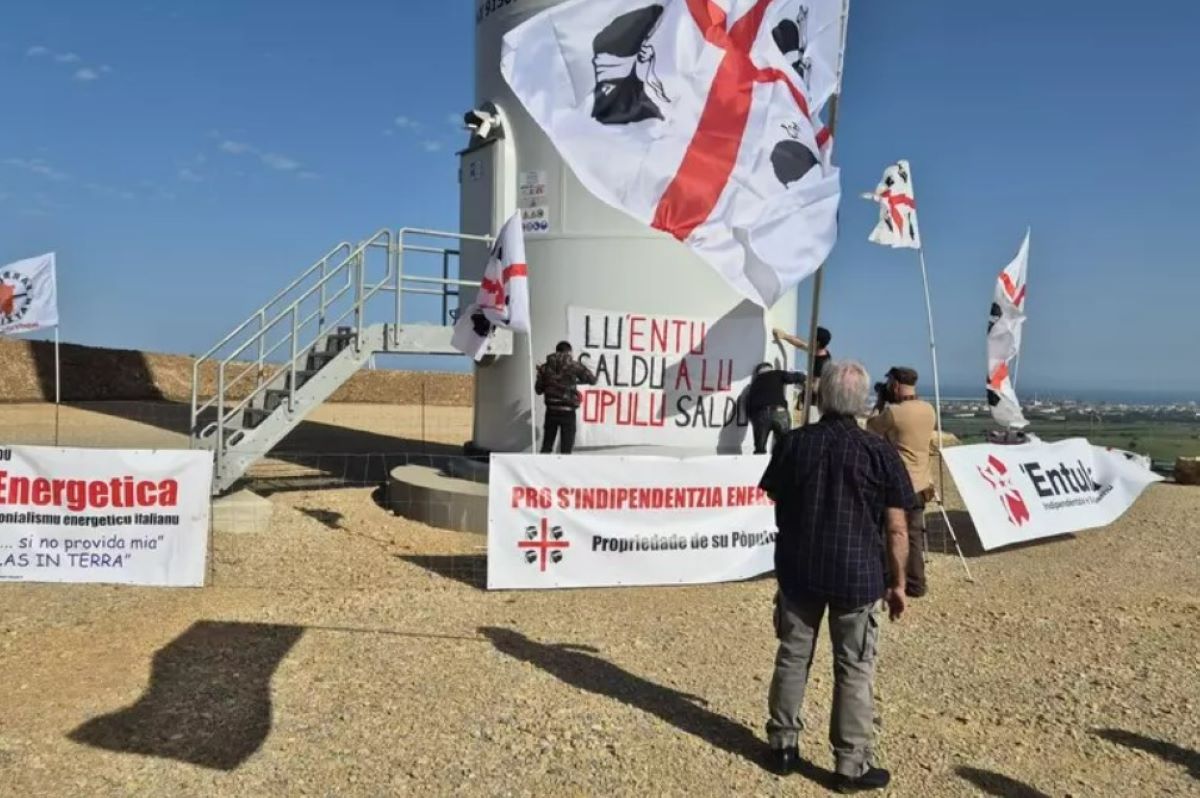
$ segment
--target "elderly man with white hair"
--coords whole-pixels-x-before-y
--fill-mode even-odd
[[[803,766],[797,745],[803,726],[801,715],[807,679],[822,618],[828,611],[835,680],[829,735],[836,761],[835,789],[844,794],[887,787],[891,774],[873,764],[874,722],[873,685],[879,630],[876,614],[883,599],[894,621],[905,611],[905,566],[907,555],[906,513],[914,501],[911,481],[896,450],[883,439],[860,428],[855,417],[865,410],[871,381],[865,367],[854,361],[841,361],[825,367],[817,393],[821,420],[792,431],[780,440],[760,484],[774,501],[778,532],[775,557],[777,584],[774,624],[779,645],[769,696],[768,732],[773,770],[783,775]]]

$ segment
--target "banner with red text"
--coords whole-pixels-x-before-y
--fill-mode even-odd
[[[762,317],[757,313],[745,316],[729,315],[719,320],[592,309],[572,306],[568,310],[569,337],[586,365],[598,376],[595,386],[581,386],[582,402],[578,416],[577,446],[652,445],[691,448],[724,453],[747,451],[751,444],[742,394],[747,388],[755,366],[764,360],[766,334]]]
[[[776,531],[773,504],[757,486],[769,459],[765,456],[714,456],[684,459],[651,456],[551,455],[492,455],[489,480],[488,589],[529,589],[713,583],[747,579],[772,571]]]
[[[1123,453],[1094,446],[1084,439],[1071,439],[1055,443],[1037,442],[1020,445],[978,445],[947,447],[943,454],[985,550],[1022,542],[1105,526],[1117,520],[1134,502],[1147,486],[1162,479],[1141,463],[1127,458]]]
[[[203,586],[205,576],[213,462],[211,452],[197,451],[68,449],[26,446],[0,447],[0,581],[111,583],[156,586]]]

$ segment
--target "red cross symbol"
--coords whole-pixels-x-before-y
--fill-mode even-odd
[[[1020,308],[1025,297],[1027,287],[1023,285],[1018,288],[1006,272],[1001,272],[1000,279],[1005,291],[1013,305]]]
[[[711,216],[733,172],[749,118],[755,84],[781,81],[787,86],[801,113],[807,118],[811,116],[806,98],[786,73],[778,69],[756,67],[749,52],[758,35],[771,0],[760,0],[727,31],[727,13],[711,0],[687,0],[688,10],[707,41],[725,52],[715,76],[697,127],[679,169],[659,201],[652,225],[682,241]],[[820,148],[829,138],[829,129],[822,129],[815,137]]]
[[[911,196],[903,194],[894,194],[889,190],[884,192],[880,195],[880,199],[885,200],[887,204],[889,212],[898,234],[905,234],[906,228],[901,211],[901,207],[916,208],[915,200]]]
[[[540,524],[540,539],[518,542],[518,548],[526,550],[531,549],[539,551],[539,571],[546,572],[548,556],[551,550],[568,548],[571,544],[566,541],[551,540],[549,536],[549,524],[547,518],[542,518]]]
[[[511,279],[518,277],[528,277],[527,265],[523,263],[514,263],[503,269],[500,282],[493,280],[486,276],[481,282],[481,294],[487,297],[488,306],[501,309],[506,308],[507,287]]]

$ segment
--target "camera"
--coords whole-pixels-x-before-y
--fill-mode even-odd
[[[874,389],[876,397],[876,401],[874,409],[877,412],[881,411],[886,404],[893,402],[893,395],[894,395],[892,382],[889,378],[888,382],[882,381],[874,384]]]

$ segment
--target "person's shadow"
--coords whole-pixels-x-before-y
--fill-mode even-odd
[[[589,646],[539,643],[514,630],[495,627],[482,627],[478,630],[500,652],[515,659],[532,664],[565,683],[582,690],[609,698],[660,718],[680,730],[761,767],[765,765],[766,743],[748,728],[708,709],[703,698],[657,684],[627,671],[597,656],[598,650]],[[819,782],[830,779],[832,775],[813,766],[807,777]]]

